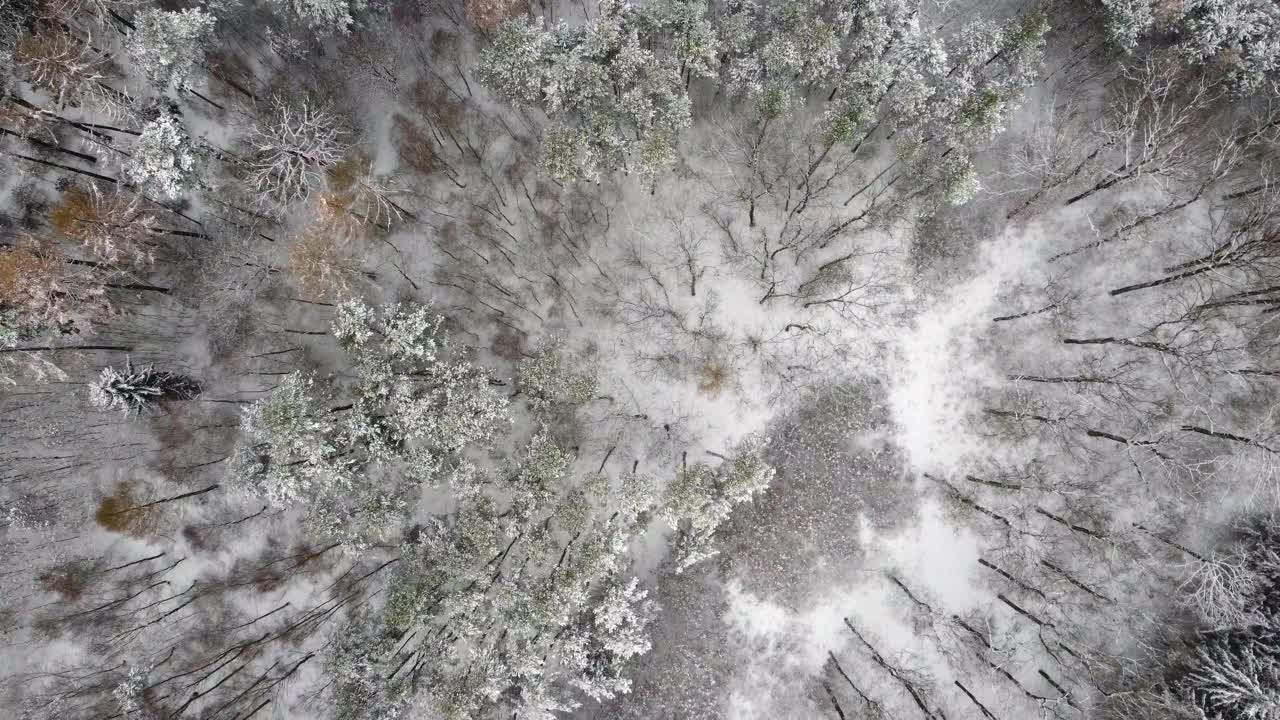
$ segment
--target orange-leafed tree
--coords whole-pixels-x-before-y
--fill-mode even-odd
[[[289,252],[291,269],[294,281],[303,295],[311,298],[342,297],[350,295],[363,277],[351,232],[345,232],[342,226],[321,219],[306,226],[294,236]]]
[[[152,229],[156,219],[144,211],[138,198],[119,191],[103,191],[94,185],[86,189],[72,187],[63,192],[61,202],[49,211],[49,221],[56,230],[79,244],[97,260],[121,268],[135,268],[149,266],[154,260],[155,246]]]
[[[524,0],[467,0],[467,17],[469,22],[478,29],[485,31],[492,30],[505,21],[518,15],[523,12],[526,6]]]
[[[16,245],[0,246],[0,346],[12,344],[52,331],[64,333],[82,332],[96,319],[110,312],[102,270],[96,267],[72,264],[54,241],[44,238],[24,237]]]
[[[350,219],[367,228],[388,229],[391,224],[402,219],[406,211],[396,200],[407,193],[395,176],[377,173],[372,159],[363,154],[354,153],[328,171],[327,191],[321,198],[321,212],[335,222],[345,223]],[[337,218],[336,213],[342,213],[347,218]]]
[[[52,94],[55,104],[76,106],[88,101],[99,101],[117,99],[104,81],[110,68],[109,63],[92,48],[91,42],[76,37],[64,31],[52,28],[44,28],[20,38],[13,50],[13,61],[15,66],[30,83]]]

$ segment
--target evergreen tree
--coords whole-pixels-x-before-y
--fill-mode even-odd
[[[119,714],[127,718],[140,717],[146,710],[144,692],[149,671],[146,667],[135,664],[128,667],[125,677],[112,691],[112,695],[118,706]]]
[[[1280,68],[1280,7],[1268,0],[1189,0],[1179,23],[1185,50],[1192,59],[1202,63],[1219,62],[1225,66],[1228,79],[1238,92],[1247,93],[1261,89]]]
[[[123,371],[109,366],[103,368],[97,381],[90,384],[90,401],[95,407],[105,410],[119,410],[126,414],[134,414],[153,407],[159,402],[165,400],[189,400],[199,396],[201,388],[197,382],[181,374],[156,370],[151,365],[136,369],[128,359]]]
[[[629,691],[624,665],[649,647],[647,630],[655,608],[637,579],[625,576],[627,542],[645,527],[653,489],[639,481],[624,482],[613,496],[604,475],[573,478],[573,456],[540,430],[506,468],[488,472],[460,458],[446,472],[458,506],[447,516],[428,518],[409,534],[389,585],[384,611],[357,618],[333,654],[337,677],[333,696],[345,717],[388,718],[408,704],[421,703],[446,718],[473,718],[498,713],[515,717],[552,718],[581,706],[581,696],[601,701]],[[370,309],[349,302],[339,313],[335,333],[351,353],[389,346],[404,347],[423,359],[435,356],[440,348],[422,339],[435,337],[438,321],[416,313],[392,313],[375,328]],[[557,352],[534,358],[539,387],[560,389],[530,400],[535,403],[553,397],[567,409],[582,401],[581,394],[564,393]],[[430,688],[421,697],[415,688]]]
[[[506,400],[491,388],[489,376],[470,362],[446,360],[441,318],[426,307],[389,306],[376,310],[357,300],[349,300],[336,307],[333,334],[353,362],[356,382],[340,391],[299,372],[288,375],[269,396],[248,407],[241,422],[245,438],[232,460],[235,482],[277,506],[304,506],[311,530],[319,537],[343,542],[350,552],[360,552],[389,535],[403,519],[415,489],[444,481],[456,453],[466,448],[486,446],[506,418]],[[382,482],[361,482],[375,474]],[[346,405],[330,406],[344,398]]]
[[[813,88],[831,82],[841,70],[842,36],[833,20],[834,6],[819,0],[789,0],[776,3],[735,2],[730,4],[723,25],[721,41],[728,58],[726,85],[729,92],[756,101],[764,118],[784,115]]]
[[[1212,720],[1266,720],[1280,716],[1280,631],[1264,625],[1207,632],[1194,652],[1190,671],[1184,680],[1197,703]]]
[[[674,561],[677,573],[718,553],[714,546],[714,533],[727,518],[735,505],[747,501],[767,488],[775,472],[762,458],[767,441],[759,437],[751,437],[741,442],[730,456],[716,468],[700,463],[685,466],[668,488],[661,510],[662,516],[677,533]]]
[[[1231,555],[1237,572],[1247,576],[1248,581],[1231,583],[1225,587],[1236,597],[1218,593],[1211,596],[1213,601],[1239,607],[1220,614],[1215,608],[1207,608],[1203,614],[1227,622],[1201,630],[1194,639],[1189,657],[1176,676],[1176,686],[1209,720],[1266,720],[1280,716],[1280,628],[1277,624],[1280,613],[1280,537],[1273,515],[1251,518],[1239,529],[1239,533],[1226,552]],[[1197,598],[1202,601],[1210,596],[1201,595]]]
[[[564,360],[560,347],[554,345],[520,361],[517,371],[520,392],[529,398],[531,405],[536,409],[567,405],[582,405],[591,400],[596,392],[597,380],[593,372],[575,373],[564,366]]]
[[[126,177],[147,192],[151,192],[164,199],[177,199],[198,182],[200,166],[200,155],[188,133],[178,117],[172,112],[161,110],[155,118],[145,123],[132,153],[125,163],[123,169]]]
[[[383,628],[370,637],[415,638],[412,643],[377,646],[367,642],[362,666],[378,667],[338,690],[338,698],[358,697],[365,710],[359,717],[381,717],[382,709],[402,701],[407,675],[419,676],[431,688],[429,704],[449,719],[485,716],[496,710],[522,717],[553,717],[581,706],[573,692],[603,700],[630,690],[623,673],[626,661],[648,649],[647,629],[654,608],[636,579],[622,579],[626,543],[640,527],[608,512],[602,481],[591,477],[563,496],[557,489],[568,487],[568,455],[542,434],[531,442],[523,459],[499,480],[468,468],[453,479],[461,502],[450,523],[432,519],[403,547],[403,559],[393,576],[382,620]],[[512,495],[511,511],[499,512],[500,503]]]
[[[1155,22],[1155,16],[1152,0],[1101,0],[1107,12],[1107,31],[1109,40],[1126,53],[1134,52],[1143,38],[1150,32]]]
[[[270,0],[276,6],[288,16],[298,21],[313,32],[323,35],[333,33],[345,34],[349,32],[355,20],[355,16],[366,9],[368,5],[365,0]]]
[[[901,137],[897,140],[899,157],[909,164],[907,187],[926,213],[944,204],[957,205],[970,201],[980,188],[972,160],[973,153],[983,147],[1004,129],[1005,120],[1037,77],[1043,60],[1044,37],[1049,29],[1046,14],[1037,7],[1003,27],[987,21],[970,22],[948,45],[949,71],[934,80],[935,90],[924,101],[916,122],[901,128]],[[899,117],[913,117],[903,107],[898,108]]]
[[[1280,69],[1280,9],[1271,0],[1189,0],[1177,3],[1160,3],[1149,0],[1101,0],[1107,14],[1106,23],[1108,36],[1112,43],[1127,53],[1132,53],[1143,39],[1158,28],[1171,28],[1181,51],[1189,61],[1223,72],[1228,83],[1237,94],[1246,95],[1266,90]]]
[[[134,20],[134,28],[125,40],[125,49],[135,64],[151,82],[162,88],[183,88],[196,68],[203,62],[205,48],[216,23],[216,18],[208,12],[198,8],[170,11],[154,8],[148,8],[138,13]]]
[[[687,83],[694,79],[715,77],[719,64],[720,41],[715,27],[711,19],[709,3],[704,0],[648,0],[638,5],[638,21],[642,34],[665,47],[679,65],[679,73]]]
[[[497,29],[491,45],[484,51],[479,72],[482,81],[510,100],[542,108],[553,123],[543,139],[543,165],[555,180],[598,179],[601,172],[622,168],[639,173],[650,181],[675,162],[674,146],[680,133],[691,125],[691,103],[682,83],[680,63],[671,55],[650,50],[650,35],[656,15],[644,16],[633,6],[616,0],[603,0],[597,15],[578,28],[561,23],[549,29],[528,20],[509,20]]]

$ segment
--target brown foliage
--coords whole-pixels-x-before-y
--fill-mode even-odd
[[[10,314],[12,322],[22,331],[37,333],[52,328],[70,331],[110,311],[105,295],[104,277],[95,267],[69,264],[61,249],[51,240],[27,236],[16,245],[0,247],[0,308]]]
[[[5,128],[24,136],[29,136],[41,135],[56,143],[56,137],[50,129],[48,119],[29,108],[17,102],[11,97],[0,98],[0,122]]]
[[[369,162],[367,157],[359,153],[353,153],[327,170],[327,187],[331,193],[346,193],[350,191],[358,180],[365,167]]]
[[[426,118],[447,131],[457,130],[462,123],[465,112],[464,106],[452,98],[447,87],[440,81],[430,78],[421,78],[415,82],[412,88],[412,97],[415,108]]]
[[[102,192],[94,185],[87,190],[73,187],[64,191],[61,202],[49,211],[49,223],[63,235],[78,242],[88,251],[101,261],[120,266],[148,266],[154,261],[154,249],[149,230],[155,219],[141,210],[137,200],[121,192]]]
[[[47,279],[57,275],[65,261],[58,249],[51,243],[31,239],[19,245],[0,247],[0,305],[30,306],[38,299],[31,296],[33,292],[50,284]]]
[[[360,229],[357,220],[350,213],[350,197],[344,193],[331,191],[318,194],[315,205],[316,217],[314,223],[322,227],[326,231],[344,237],[357,233]]]
[[[393,118],[393,132],[401,162],[413,171],[425,176],[433,175],[443,169],[444,165],[434,149],[432,139],[412,121],[397,113]]]
[[[85,222],[91,222],[97,219],[98,211],[96,205],[88,193],[78,188],[71,187],[63,193],[62,200],[57,206],[50,210],[48,219],[53,227],[69,237],[74,237],[76,233],[81,232],[80,223]]]
[[[136,497],[133,490],[133,483],[125,481],[118,484],[113,493],[103,497],[95,514],[95,520],[100,527],[113,532],[139,537],[144,537],[154,532],[158,523],[159,514],[154,507],[138,510],[133,509],[145,503]]]
[[[489,31],[495,28],[503,22],[524,12],[526,5],[523,0],[467,0],[467,19],[477,28],[484,31]]]
[[[309,298],[340,297],[350,294],[361,278],[360,264],[353,251],[350,233],[344,232],[332,222],[325,222],[323,213],[321,219],[302,229],[294,238],[289,253],[293,277],[301,293]],[[339,214],[345,218],[345,210]]]
[[[716,397],[725,389],[732,379],[732,369],[717,360],[708,360],[697,370],[697,387],[700,392],[711,397]]]
[[[104,88],[101,81],[108,67],[107,62],[101,59],[88,44],[60,30],[45,28],[23,37],[16,45],[13,52],[14,63],[31,83],[53,94],[59,104],[78,104],[88,96],[101,95]]]
[[[327,171],[327,187],[329,192],[320,197],[320,213],[325,222],[337,223],[340,227],[354,225],[353,230],[389,229],[392,223],[401,219],[402,209],[394,200],[405,193],[395,177],[376,173],[373,160],[362,153],[353,153]]]
[[[38,580],[42,589],[49,592],[58,594],[64,601],[75,602],[81,598],[88,586],[91,573],[89,566],[85,563],[80,561],[72,561],[55,566],[38,576]]]

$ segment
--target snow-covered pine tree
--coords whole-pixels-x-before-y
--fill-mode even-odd
[[[520,362],[517,369],[518,388],[536,410],[567,405],[580,405],[590,401],[596,392],[597,379],[593,371],[576,372],[566,367],[562,348],[555,343]]]
[[[909,163],[908,178],[912,196],[926,211],[944,204],[957,205],[967,203],[981,189],[971,156],[1004,129],[1005,121],[1039,73],[1043,58],[1044,38],[1049,29],[1045,11],[1035,8],[1003,26],[985,20],[967,24],[949,44],[949,69],[945,75],[934,79],[936,90],[925,103],[918,122],[904,129],[898,142],[898,155]]]
[[[150,671],[148,667],[141,665],[135,664],[128,667],[125,675],[121,682],[112,689],[112,695],[118,706],[119,714],[126,718],[141,717],[145,710],[145,699],[144,694],[147,678]]]
[[[1280,717],[1280,616],[1280,533],[1274,515],[1260,515],[1241,523],[1232,542],[1209,558],[1200,559],[1204,567],[1186,583],[1194,589],[1188,600],[1200,616],[1203,627],[1192,637],[1186,659],[1173,664],[1171,690],[1206,717],[1215,720],[1250,720]]]
[[[595,701],[606,700],[630,692],[631,683],[624,673],[624,663],[647,652],[652,648],[647,629],[656,611],[655,603],[647,598],[648,592],[640,587],[638,577],[625,582],[615,578],[604,588],[601,598],[591,611],[589,621],[581,624],[565,642],[562,657],[578,674],[570,681],[573,686]]]
[[[151,365],[139,368],[133,366],[131,360],[127,360],[123,371],[110,366],[103,368],[97,380],[90,384],[90,400],[94,407],[104,410],[118,410],[126,414],[135,414],[154,407],[158,403],[165,400],[191,400],[201,393],[200,385],[194,380],[181,374],[158,370]]]
[[[638,4],[639,24],[644,34],[650,37],[656,45],[667,48],[678,64],[681,76],[687,85],[692,79],[716,77],[719,65],[720,40],[711,18],[710,4],[705,0],[650,0]]]
[[[335,492],[345,492],[351,484],[350,469],[352,461],[341,454],[344,441],[343,428],[337,416],[329,411],[330,393],[311,376],[296,372],[285,376],[269,395],[246,408],[240,422],[244,439],[231,459],[233,481],[246,490],[277,506],[293,506]]]
[[[479,74],[482,81],[509,100],[542,108],[553,123],[543,137],[543,166],[556,180],[597,179],[601,172],[620,169],[637,172],[650,181],[675,162],[674,143],[691,122],[691,103],[681,78],[681,64],[670,54],[651,50],[652,17],[641,16],[635,6],[616,0],[602,0],[597,15],[578,28],[561,23],[547,30],[537,21],[510,19],[498,28],[489,47],[483,52]]]
[[[839,74],[842,36],[833,21],[834,6],[821,0],[785,0],[775,3],[734,2],[730,4],[722,25],[721,43],[728,61],[724,83],[730,93],[748,98],[757,104],[762,118],[772,118],[787,114],[816,86],[828,84]]]
[[[194,186],[199,177],[200,154],[179,117],[167,109],[161,109],[153,118],[145,123],[130,156],[123,165],[124,175],[131,181],[139,185],[144,192],[153,193],[163,199],[177,199]]]
[[[595,474],[573,479],[573,456],[543,431],[537,432],[514,461],[499,471],[485,471],[461,460],[447,472],[458,505],[448,516],[427,518],[408,535],[390,582],[383,611],[358,618],[338,652],[342,679],[332,687],[333,701],[351,718],[387,718],[411,703],[446,718],[486,717],[494,713],[525,718],[554,718],[580,707],[582,697],[604,700],[630,691],[624,664],[649,648],[647,629],[655,608],[637,579],[625,576],[625,555],[629,540],[642,531],[653,503],[651,485],[632,479],[611,493],[607,477]],[[354,350],[395,333],[369,332],[369,310],[351,306],[341,321],[343,342]],[[408,336],[431,334],[434,323],[405,322]],[[559,387],[559,367],[550,367],[551,385]],[[414,696],[410,682],[432,689]]]
[[[357,666],[380,668],[353,681],[335,687],[335,700],[346,707],[348,697],[359,697],[366,710],[354,717],[375,718],[404,703],[406,675],[418,676],[431,691],[421,701],[446,718],[488,717],[496,711],[504,716],[549,718],[581,706],[580,696],[604,700],[629,691],[624,663],[648,649],[647,628],[655,609],[637,579],[624,577],[624,552],[640,526],[610,507],[603,477],[588,477],[575,487],[569,480],[568,454],[542,434],[531,443],[521,461],[497,477],[466,471],[452,482],[467,488],[450,520],[429,519],[403,547],[380,620],[383,629],[367,635],[397,639],[394,646],[364,643],[368,651]],[[499,510],[510,502],[512,511]]]
[[[1114,45],[1127,53],[1133,53],[1148,35],[1166,35],[1174,40],[1185,59],[1208,68],[1210,73],[1225,78],[1232,90],[1243,96],[1263,91],[1275,80],[1280,67],[1280,9],[1271,0],[1187,0],[1183,2],[1159,2],[1155,0],[1102,0],[1108,37]]]
[[[1190,670],[1184,680],[1196,703],[1206,713],[1206,717],[1224,720],[1243,720],[1264,719],[1280,716],[1280,629],[1266,625],[1253,625],[1245,627],[1211,631],[1204,634],[1194,652]]]
[[[182,88],[204,59],[205,48],[217,19],[210,13],[198,7],[172,11],[155,8],[148,8],[138,12],[133,21],[134,27],[125,40],[125,50],[138,68],[151,82],[161,88]]]
[[[279,507],[300,506],[307,512],[307,524],[316,537],[343,542],[347,550],[356,554],[389,536],[402,522],[412,497],[422,485],[436,485],[447,478],[460,450],[488,445],[506,419],[506,398],[494,391],[487,373],[467,361],[446,359],[442,319],[427,307],[390,305],[376,310],[358,299],[342,302],[336,309],[332,333],[354,364],[355,383],[339,388],[300,373],[289,374],[269,396],[248,407],[241,424],[246,438],[232,458],[234,482]]]
[[[735,505],[746,501],[766,489],[774,476],[775,470],[764,461],[763,454],[768,440],[754,435],[740,442],[729,456],[717,467],[697,463],[685,466],[668,487],[660,513],[670,527],[677,531],[674,558],[676,571],[681,572],[695,564],[718,554],[714,546],[714,533],[727,518]]]
[[[357,14],[366,9],[368,5],[365,0],[270,0],[271,4],[276,6],[288,17],[294,18],[317,35],[326,35],[334,33],[343,34],[349,32]]]
[[[1108,39],[1117,47],[1127,53],[1131,53],[1135,51],[1144,37],[1150,32],[1155,23],[1154,0],[1101,0],[1107,14],[1106,24]]]
[[[1190,0],[1185,5],[1178,25],[1184,50],[1194,60],[1201,63],[1217,62],[1225,69],[1226,77],[1237,92],[1247,94],[1263,88],[1280,70],[1280,7],[1269,0]]]

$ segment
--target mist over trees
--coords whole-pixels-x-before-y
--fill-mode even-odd
[[[28,719],[694,718],[1256,720],[1280,717],[1280,432],[1275,421],[1280,373],[1280,191],[1272,181],[1280,140],[1280,8],[1270,0],[537,0],[180,0],[0,0],[0,547],[0,716]]]

